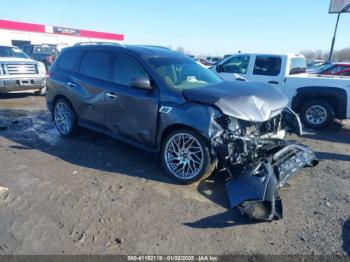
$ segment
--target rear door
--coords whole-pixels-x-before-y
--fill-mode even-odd
[[[78,98],[78,106],[80,124],[87,125],[93,129],[104,130],[104,112],[105,94],[108,89],[110,84],[109,80],[110,76],[111,58],[111,52],[100,50],[86,50],[82,56],[78,73],[74,79],[67,83],[68,87],[74,91]]]
[[[106,118],[105,125],[108,133],[114,136],[125,138],[147,146],[153,146],[155,143],[157,124],[159,101],[159,91],[154,85],[152,90],[139,89],[131,86],[131,81],[136,78],[150,77],[145,68],[136,58],[126,53],[115,53],[113,57],[111,78],[113,83],[108,91],[106,95]]]
[[[283,87],[284,71],[282,66],[285,62],[283,57],[275,55],[256,55],[253,63],[252,73],[249,79],[251,81],[255,81],[264,83],[272,85],[278,88]]]

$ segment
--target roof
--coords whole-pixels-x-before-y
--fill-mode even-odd
[[[117,51],[118,50],[127,50],[140,56],[145,57],[161,57],[182,56],[186,58],[191,59],[187,56],[172,50],[165,47],[159,46],[137,45],[122,45],[114,44],[116,45],[106,44],[102,44],[104,43],[99,44],[93,43],[90,46],[87,42],[82,45],[75,45],[71,47],[67,47],[64,49],[100,49],[113,51],[113,50]]]

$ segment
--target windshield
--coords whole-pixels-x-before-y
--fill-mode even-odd
[[[148,62],[155,70],[161,77],[168,86],[181,90],[185,89],[198,88],[210,85],[211,84],[220,83],[224,81],[216,75],[216,74],[200,65],[190,59],[185,59],[181,57],[178,58],[174,57],[151,57],[153,58],[148,58]]]
[[[41,46],[35,46],[34,49],[34,53],[37,54],[56,55],[55,54],[57,53],[57,49],[53,46],[48,46],[45,45]]]
[[[20,50],[20,49],[13,47],[0,47],[0,57],[8,57],[23,58],[27,58],[29,57]]]

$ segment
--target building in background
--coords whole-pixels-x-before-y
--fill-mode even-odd
[[[19,46],[27,44],[56,44],[59,50],[67,46],[73,45],[78,42],[112,42],[123,43],[124,39],[124,34],[119,34],[102,32],[64,27],[20,22],[5,20],[0,20],[0,45],[15,46]]]

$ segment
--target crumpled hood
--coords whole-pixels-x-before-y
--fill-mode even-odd
[[[263,122],[278,114],[287,106],[288,102],[287,97],[274,87],[269,85],[255,82],[238,82],[225,82],[204,87],[183,90],[183,94],[185,98],[191,101],[214,105],[221,110],[223,114],[235,117],[236,118],[248,121],[257,122]]]

